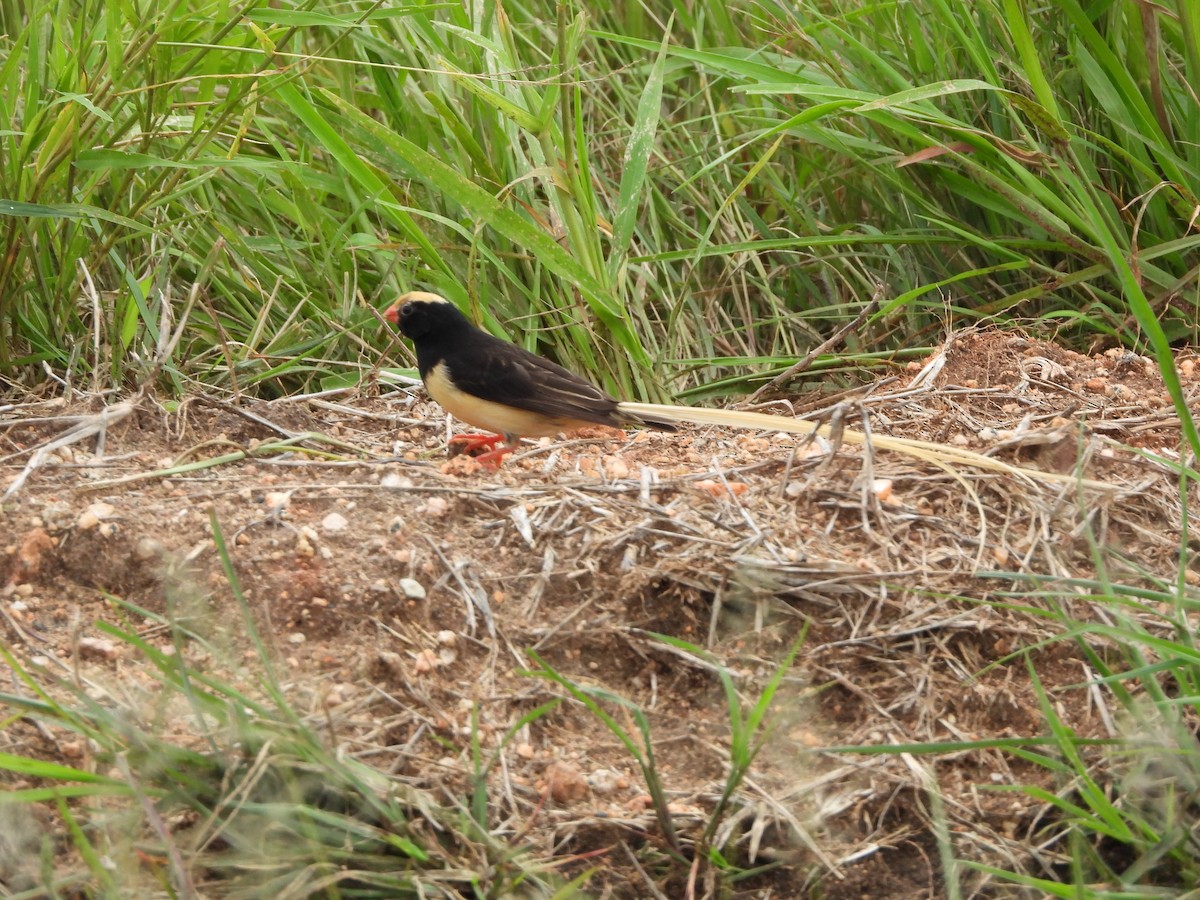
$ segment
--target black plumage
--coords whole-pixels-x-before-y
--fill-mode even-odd
[[[455,416],[468,423],[503,435],[511,445],[518,437],[550,435],[591,424],[617,426],[633,423],[670,431],[676,430],[671,423],[624,412],[618,400],[561,366],[477,328],[453,304],[434,294],[414,291],[399,298],[385,314],[415,346],[419,373],[431,396]]]

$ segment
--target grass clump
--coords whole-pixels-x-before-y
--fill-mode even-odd
[[[472,10],[449,3],[390,8],[355,1],[326,12],[250,1],[234,9],[192,0],[147,20],[124,6],[59,2],[5,8],[0,193],[0,370],[17,379],[42,369],[112,387],[144,374],[165,332],[184,320],[184,337],[161,374],[178,391],[194,380],[262,394],[353,381],[380,347],[379,322],[366,310],[417,284],[445,293],[482,321],[644,400],[721,377],[719,390],[732,393],[783,369],[884,289],[885,309],[844,348],[842,367],[886,364],[875,352],[928,344],[948,321],[1032,316],[1085,345],[1098,335],[1136,346],[1162,322],[1165,341],[1194,339],[1200,119],[1195,95],[1197,15],[1188,2],[1088,7],[1071,0],[1045,15],[1008,0],[962,6],[942,0],[911,6],[785,6],[754,0],[727,12],[711,4],[659,16],[653,10],[513,2]]]
[[[651,726],[645,711],[633,703],[604,689],[580,684],[551,667],[532,650],[527,653],[539,666],[527,673],[559,685],[603,723],[639,767],[657,826],[656,840],[647,845],[647,865],[658,872],[658,884],[686,883],[688,896],[694,896],[698,884],[705,885],[704,896],[717,896],[738,882],[777,869],[778,861],[755,865],[754,850],[739,846],[747,836],[735,815],[744,782],[756,757],[766,744],[770,730],[766,718],[784,677],[788,674],[806,636],[802,633],[751,704],[744,700],[727,667],[702,648],[668,635],[656,634],[652,636],[687,657],[699,659],[716,674],[723,691],[730,724],[728,763],[724,781],[698,834],[683,834],[674,822],[678,813],[655,757]]]
[[[1200,881],[1195,815],[1200,791],[1200,747],[1192,724],[1200,697],[1200,653],[1188,615],[1198,603],[1192,592],[1162,583],[1137,586],[1102,576],[1098,581],[1072,581],[1065,596],[1050,579],[1015,579],[1037,583],[1033,593],[1016,590],[1008,594],[1014,602],[1051,603],[1061,621],[1062,640],[1074,641],[1095,677],[1077,687],[1112,709],[1105,711],[1113,738],[1103,742],[1083,740],[1064,724],[1030,657],[1025,662],[1037,691],[1049,739],[1046,746],[1021,755],[1054,775],[1054,791],[1027,784],[995,789],[1022,791],[1047,804],[1034,836],[1043,850],[1041,874],[1012,873],[985,866],[974,866],[1001,878],[1067,898],[1098,883],[1145,896],[1173,896],[1177,887]],[[1078,621],[1065,612],[1072,596],[1084,596],[1105,610],[1107,622]]]

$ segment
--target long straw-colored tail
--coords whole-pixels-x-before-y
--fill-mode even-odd
[[[1112,491],[1116,488],[1108,483],[1062,473],[1043,471],[1010,464],[1003,461],[961,448],[939,443],[874,434],[869,437],[861,432],[845,428],[839,436],[847,443],[862,445],[869,443],[876,448],[894,451],[943,466],[954,464],[1050,483],[1071,484],[1095,490]],[[680,422],[802,434],[815,434],[827,438],[831,433],[831,426],[808,420],[743,411],[697,408],[671,405],[622,402],[617,409],[635,418],[651,421]]]

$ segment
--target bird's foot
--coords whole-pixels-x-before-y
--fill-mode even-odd
[[[448,443],[452,449],[452,455],[469,455],[487,468],[498,469],[504,456],[512,453],[515,448],[504,443],[505,439],[502,435],[474,434],[466,434],[453,436]],[[480,450],[486,450],[480,454]]]
[[[496,470],[501,466],[504,456],[511,454],[516,448],[510,445],[504,445],[492,450],[474,457],[474,459],[487,469]]]
[[[502,435],[482,434],[460,434],[449,438],[448,447],[453,455],[469,455],[476,456],[478,450],[485,449],[490,451],[505,440]]]

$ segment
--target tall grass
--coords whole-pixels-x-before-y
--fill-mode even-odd
[[[108,386],[136,380],[163,346],[163,331],[185,316],[184,337],[161,370],[176,390],[193,381],[264,393],[353,380],[383,344],[368,307],[416,284],[448,294],[483,323],[645,399],[724,376],[720,390],[734,391],[779,369],[863,305],[881,282],[890,304],[845,350],[851,363],[878,364],[868,353],[931,342],[948,323],[1008,315],[1034,317],[1082,342],[1099,334],[1132,343],[1195,338],[1200,144],[1198,12],[1185,0],[1155,5],[1058,1],[1043,10],[1009,0],[867,4],[488,5],[343,3],[329,8],[178,1],[148,15],[128,3],[0,3],[0,213],[0,372],[26,380],[43,367]]]

